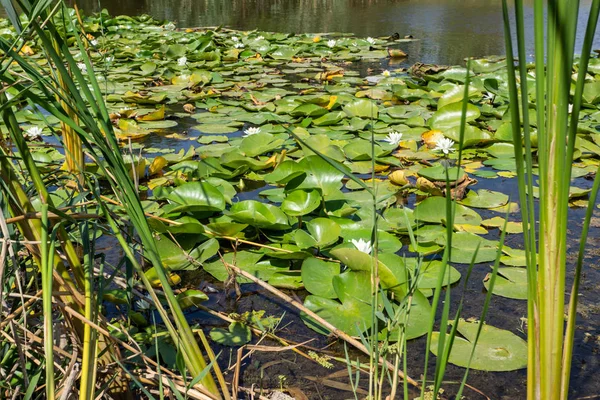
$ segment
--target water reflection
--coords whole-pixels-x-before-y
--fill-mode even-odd
[[[175,20],[181,27],[225,25],[232,28],[248,30],[253,29],[288,32],[350,32],[363,36],[386,36],[397,32],[402,36],[411,34],[420,40],[402,47],[410,54],[409,63],[419,61],[432,63],[459,64],[467,56],[477,57],[504,53],[504,45],[501,0],[278,0],[102,0],[77,0],[78,5],[88,12],[99,11],[99,3],[112,14],[136,15],[146,13],[160,19]],[[591,0],[582,0],[582,13],[579,30],[583,31]],[[526,23],[532,25],[532,0],[526,0]],[[528,53],[533,53],[531,44]]]

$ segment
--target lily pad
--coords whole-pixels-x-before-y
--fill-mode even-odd
[[[333,277],[340,274],[340,264],[321,260],[313,257],[312,257],[305,260],[302,265],[302,280],[307,291],[314,295],[320,296],[325,298],[334,299],[338,297],[334,289],[332,281]]]
[[[509,199],[508,195],[490,190],[486,189],[480,189],[479,191],[471,190],[468,192],[466,197],[459,201],[460,204],[470,207],[488,209],[495,208],[503,206],[507,204]]]
[[[445,106],[436,111],[428,121],[428,125],[433,129],[445,130],[460,125],[462,110],[462,103],[453,103]],[[467,104],[466,123],[476,120],[481,115],[479,110],[474,104]]]
[[[295,190],[287,195],[281,206],[282,211],[291,216],[300,216],[308,214],[318,208],[321,204],[322,197],[317,190]]]
[[[287,217],[285,215],[279,208],[273,205],[261,203],[255,200],[246,200],[234,204],[227,214],[229,217],[235,221],[260,228],[280,230],[288,229],[290,228]]]
[[[447,217],[446,212],[446,199],[442,197],[429,197],[416,206],[414,212],[414,218],[418,221],[433,223],[441,223],[445,222]],[[454,224],[463,224],[480,225],[482,220],[481,216],[474,211],[466,207],[459,204],[455,204]]]
[[[524,268],[503,267],[498,269],[498,273],[494,285],[492,293],[505,297],[513,299],[526,300],[528,296],[527,293],[527,270]],[[489,291],[489,286],[490,274],[487,274],[483,281],[485,288]]]
[[[215,187],[205,182],[189,182],[175,188],[166,198],[174,205],[169,210],[169,212],[184,212],[207,211],[223,211],[225,208],[225,199],[222,193]]]
[[[483,325],[474,353],[470,367],[477,370],[490,371],[512,371],[527,367],[527,343],[522,339],[511,332],[488,325]],[[457,329],[463,337],[455,337],[448,361],[453,364],[463,367],[468,367],[474,340],[477,336],[478,322],[468,322],[460,320]],[[439,332],[433,332],[430,349],[433,354],[437,355]]]

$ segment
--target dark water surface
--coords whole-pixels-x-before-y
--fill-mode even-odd
[[[260,30],[303,33],[336,32],[353,33],[360,36],[385,36],[398,32],[401,36],[412,35],[420,41],[405,45],[410,57],[409,62],[419,62],[446,64],[460,64],[465,56],[478,57],[505,54],[501,0],[496,0],[78,0],[77,4],[89,13],[105,7],[113,15],[119,14],[134,15],[146,13],[160,19],[174,20],[181,27],[215,26],[220,25],[243,30]],[[579,31],[584,31],[591,0],[581,0]],[[526,0],[525,16],[527,25],[533,26],[532,0]],[[596,47],[600,47],[600,36],[596,35]],[[528,45],[528,55],[533,53],[532,46]],[[578,50],[582,40],[578,37]]]

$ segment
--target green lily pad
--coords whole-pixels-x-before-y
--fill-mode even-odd
[[[462,110],[462,103],[451,103],[437,110],[428,121],[428,125],[433,129],[444,130],[460,125]],[[475,105],[469,104],[467,105],[466,120],[467,123],[475,120],[481,115],[479,110]]]
[[[287,218],[283,212],[277,207],[269,204],[265,204],[254,200],[246,200],[234,204],[231,208],[227,215],[235,221],[260,228],[280,230],[289,229],[290,227]]]
[[[281,205],[281,210],[291,216],[300,216],[308,214],[317,209],[321,204],[322,197],[317,190],[295,190],[288,194]]]
[[[414,212],[414,218],[418,221],[433,223],[443,223],[446,219],[446,199],[442,197],[429,197],[416,206]],[[461,224],[480,225],[482,220],[481,216],[474,211],[466,207],[456,203],[455,207],[454,224]]]
[[[443,95],[439,98],[437,106],[439,110],[440,109],[449,104],[461,102],[462,106],[462,101],[464,97],[465,85],[453,85],[451,88],[446,90]],[[479,92],[474,86],[469,86],[468,93],[468,98],[475,95]]]
[[[487,371],[512,371],[527,367],[527,343],[522,339],[511,332],[488,325],[483,325],[470,366],[473,369]],[[463,337],[455,337],[448,361],[461,367],[468,367],[471,354],[479,323],[460,320],[457,330]],[[433,332],[430,349],[433,354],[437,355],[439,332]]]
[[[303,262],[301,270],[302,276],[302,280],[307,291],[314,295],[330,299],[334,299],[338,297],[334,289],[332,281],[333,277],[340,274],[340,264],[321,260],[313,257],[307,259]]]
[[[336,124],[346,117],[347,114],[341,111],[335,112],[330,112],[312,121],[313,125],[318,126],[327,126]]]
[[[358,336],[360,332],[364,332],[371,325],[371,306],[358,300],[348,300],[344,303],[331,299],[313,295],[305,297],[304,306],[337,328],[352,336]],[[302,312],[301,317],[307,326],[315,331],[324,335],[330,334],[329,330],[322,326],[307,315]]]
[[[482,225],[486,227],[496,227],[502,230],[506,231],[506,233],[523,233],[523,226],[521,222],[517,222],[511,221],[507,222],[504,218],[496,216],[496,217],[482,221]]]
[[[203,133],[212,134],[224,134],[237,132],[240,128],[219,124],[201,124],[195,126],[191,128],[199,131]]]
[[[301,248],[305,248],[314,247],[323,248],[333,244],[338,241],[341,230],[340,226],[335,222],[327,218],[316,218],[306,223],[309,234],[301,230],[296,230],[294,237],[297,245]]]
[[[497,254],[498,242],[485,239],[477,235],[466,232],[457,232],[452,235],[452,246],[450,258],[450,261],[455,263],[470,264],[473,259],[475,263],[490,262],[496,260]]]
[[[166,198],[172,203],[173,207],[169,209],[169,212],[184,212],[207,211],[223,211],[225,208],[225,199],[222,193],[212,185],[205,182],[189,182],[175,188]]]
[[[360,99],[348,104],[343,107],[344,112],[350,117],[358,117],[372,119],[377,119],[379,110],[375,102],[365,99]]]
[[[470,207],[488,209],[495,208],[506,205],[508,203],[509,199],[508,195],[498,192],[493,191],[486,189],[480,189],[479,191],[471,190],[468,192],[466,197],[459,201],[460,204]]]
[[[452,182],[463,177],[466,173],[463,168],[453,167],[447,168],[440,164],[436,164],[435,166],[419,169],[418,175],[426,178],[432,181],[440,181],[445,182],[447,178]]]
[[[418,271],[418,277],[417,274],[417,262],[411,262],[412,259],[406,259],[407,268],[410,270],[413,275],[413,279],[418,279],[418,289],[432,289],[436,287],[439,275],[442,270],[442,262],[435,260],[422,262],[421,266]],[[447,268],[444,274],[444,285],[452,284],[457,282],[460,280],[461,276],[460,272],[455,268],[449,264],[445,267]],[[449,276],[448,273],[448,268],[449,270]]]
[[[284,139],[277,139],[274,135],[267,133],[258,133],[244,138],[239,146],[239,150],[247,156],[250,157],[255,157],[262,154],[270,152],[279,148],[284,143]]]
[[[527,271],[525,268],[509,267],[498,268],[498,274],[495,281],[492,293],[504,297],[513,299],[526,300],[528,296],[527,279]],[[490,273],[483,280],[485,288],[489,290]]]

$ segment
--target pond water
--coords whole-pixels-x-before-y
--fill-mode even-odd
[[[446,64],[460,64],[465,56],[479,57],[505,53],[500,1],[456,0],[294,0],[121,0],[101,2],[101,6],[113,14],[136,15],[146,13],[161,19],[176,20],[180,27],[222,25],[237,29],[257,29],[280,32],[351,32],[360,36],[388,36],[396,32],[402,36],[411,35],[419,40],[401,45],[409,54],[406,65],[418,62]],[[597,294],[600,272],[596,269],[598,250],[587,261],[593,266],[586,273],[582,286],[582,321],[576,337],[575,361],[572,395],[586,396],[599,392],[598,381],[589,378],[598,367],[598,344],[585,335],[598,335]],[[315,377],[324,378],[333,371],[315,368],[314,364],[276,353],[266,354],[258,353],[243,367],[241,383],[247,386],[277,387],[279,373],[288,376],[291,384],[299,386],[313,398],[340,398],[340,391],[322,384],[318,387],[312,383]],[[298,318],[294,310],[253,285],[243,286],[240,299],[230,290],[222,290],[206,305],[218,311],[242,313],[247,311],[264,309],[271,315],[287,314],[282,334],[298,342],[314,340],[311,345],[322,348],[331,343],[328,338],[315,336]],[[494,398],[505,399],[523,398],[526,381],[525,370],[493,375],[482,371],[472,371],[469,382]],[[491,325],[523,333],[521,316],[526,315],[526,303],[494,297],[494,311],[488,318]],[[489,270],[489,264],[477,265],[467,288],[457,284],[453,299],[465,294],[465,315],[478,316],[485,297],[481,283]],[[426,352],[424,338],[415,340],[408,360],[413,375],[417,377],[424,362],[421,357]],[[191,287],[227,289],[200,271],[183,276]],[[186,148],[190,144],[154,134],[143,145],[159,148]],[[515,180],[501,179],[502,191],[516,198]],[[79,0],[78,4],[89,13],[99,10],[98,0]],[[179,120],[178,133],[192,128],[198,122],[190,117]],[[596,220],[590,244],[596,251],[599,247],[600,222]],[[211,323],[204,312],[189,315],[191,321],[200,323],[207,328]],[[450,365],[447,377],[452,381],[459,381],[464,370]],[[237,200],[257,198],[261,188],[237,194]],[[478,188],[497,189],[498,181],[481,179]],[[506,243],[518,249],[523,238],[514,236]],[[581,220],[583,210],[574,211],[574,221]],[[588,188],[591,183],[580,178],[578,186]],[[364,77],[366,63],[355,67]],[[590,0],[582,0],[582,10],[589,7]],[[343,347],[331,347],[338,355],[343,353]],[[581,228],[574,222],[569,228],[576,232]],[[532,8],[527,8],[527,20],[531,21]],[[302,298],[308,293],[301,291],[293,294]],[[586,16],[584,12],[579,24],[584,25]],[[575,246],[577,238],[574,233],[570,238]],[[483,212],[485,218],[495,214]],[[222,322],[212,320],[216,327]],[[467,268],[459,267],[464,275]],[[230,136],[241,136],[241,132]]]
[[[420,62],[456,65],[462,63],[464,57],[480,57],[505,53],[504,43],[501,0],[459,0],[270,0],[117,0],[78,0],[77,4],[89,13],[105,8],[113,15],[137,15],[145,13],[161,19],[174,20],[182,27],[216,26],[221,25],[236,29],[249,30],[256,29],[280,32],[347,32],[362,36],[388,36],[398,32],[400,36],[411,35],[420,40],[406,45],[405,49],[409,54],[408,63]],[[579,31],[583,33],[591,0],[581,0]],[[533,1],[526,0],[525,16],[527,25],[532,25]],[[600,48],[600,37],[597,33],[596,44]],[[532,46],[528,45],[528,55],[533,53]],[[578,36],[578,50],[582,39]]]

